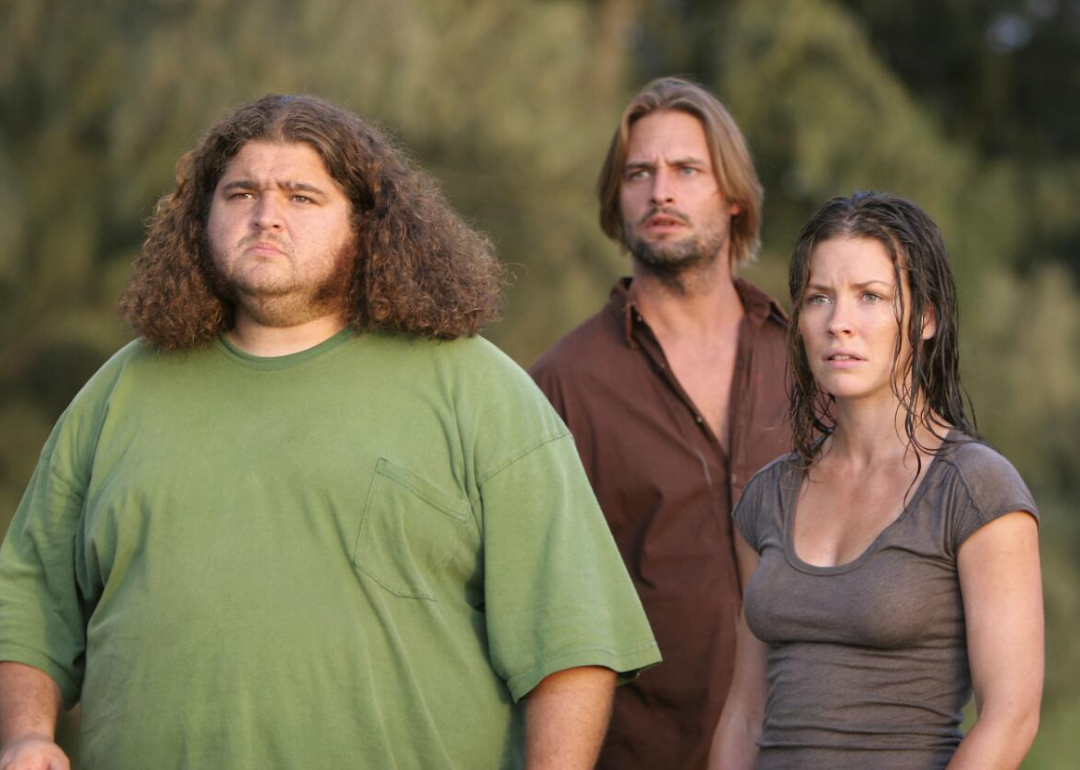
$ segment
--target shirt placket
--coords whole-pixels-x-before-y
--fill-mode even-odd
[[[627,308],[628,343],[639,349],[649,360],[653,368],[689,414],[712,454],[711,458],[701,455],[703,470],[706,475],[714,512],[718,515],[730,508],[730,500],[721,500],[712,469],[717,466],[722,473],[726,474],[730,472],[728,455],[697,407],[678,381],[671,369],[659,341],[641,314],[632,305]]]

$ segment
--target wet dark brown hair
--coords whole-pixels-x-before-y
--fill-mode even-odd
[[[757,175],[745,140],[738,126],[723,104],[704,87],[682,78],[667,77],[657,79],[648,84],[631,101],[624,111],[612,140],[597,183],[597,192],[600,204],[600,222],[603,232],[625,248],[627,244],[621,208],[620,193],[626,161],[631,127],[638,120],[655,112],[680,111],[694,116],[701,122],[710,152],[713,169],[720,188],[729,201],[738,205],[739,213],[733,216],[730,229],[730,257],[732,265],[753,261],[759,248],[763,189]]]
[[[900,332],[907,337],[912,352],[907,363],[900,360],[902,337],[898,335],[894,359],[894,389],[905,414],[905,432],[911,445],[924,449],[916,437],[916,430],[923,425],[944,438],[943,421],[971,438],[977,437],[973,419],[968,418],[959,370],[959,310],[953,277],[941,231],[925,211],[912,202],[888,193],[858,192],[850,197],[836,197],[825,204],[804,227],[796,242],[789,271],[789,285],[792,307],[787,346],[792,382],[790,418],[795,448],[803,467],[809,467],[821,452],[821,438],[835,430],[831,396],[816,386],[799,329],[802,305],[810,273],[810,260],[816,245],[834,238],[864,238],[879,241],[891,258],[897,288],[896,311],[899,326],[904,313],[901,271],[906,272],[910,309],[908,327]],[[923,340],[925,320],[933,318],[936,327],[932,338]]]
[[[451,208],[431,178],[410,163],[404,152],[373,126],[354,115],[316,97],[270,95],[242,107],[210,129],[200,145],[180,158],[175,171],[175,189],[158,201],[140,258],[119,305],[121,313],[151,345],[164,350],[191,348],[210,341],[233,326],[234,307],[223,291],[209,252],[206,228],[214,191],[227,166],[245,144],[252,141],[306,143],[318,153],[330,175],[351,199],[356,256],[345,298],[347,323],[356,330],[390,330],[445,340],[475,334],[498,315],[503,273],[488,239],[467,226]]]

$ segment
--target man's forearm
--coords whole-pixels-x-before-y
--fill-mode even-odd
[[[0,662],[0,750],[16,741],[30,737],[52,740],[63,703],[61,691],[56,682],[43,672],[35,668],[14,662]]]
[[[526,698],[526,770],[591,770],[595,765],[610,718],[616,677],[615,672],[602,667],[580,667],[557,672],[545,678]]]

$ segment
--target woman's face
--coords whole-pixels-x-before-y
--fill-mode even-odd
[[[902,376],[911,352],[907,336],[903,334],[897,358],[897,339],[901,329],[907,327],[910,302],[906,275],[901,271],[902,283],[897,287],[892,259],[883,245],[875,239],[855,237],[838,237],[819,243],[811,253],[808,283],[801,302],[799,328],[808,362],[818,386],[839,400],[877,400],[896,403],[894,385],[902,389],[905,383],[894,380]],[[899,318],[898,292],[903,292],[904,318]],[[933,334],[932,324],[926,323],[924,338]]]

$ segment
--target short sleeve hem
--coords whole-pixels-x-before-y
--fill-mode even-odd
[[[954,550],[958,550],[970,537],[983,527],[1004,516],[1016,512],[1025,513],[1032,517],[1038,526],[1040,521],[1038,513],[1033,504],[1020,501],[999,506],[988,513],[978,509],[975,521],[958,533],[955,544]]]
[[[609,668],[618,674],[618,684],[623,684],[632,680],[643,670],[660,662],[660,651],[655,642],[651,641],[620,652],[602,647],[587,647],[566,651],[549,657],[530,669],[509,679],[507,685],[515,702],[527,695],[546,677],[556,672],[573,668],[595,666]]]
[[[747,512],[751,506],[746,501],[746,493],[738,504],[732,514],[732,519],[737,531],[754,551],[760,553],[757,543],[754,515]]]
[[[0,643],[0,661],[19,663],[40,670],[51,678],[60,688],[65,705],[68,709],[79,700],[79,689],[67,672],[49,656],[37,650],[12,642]]]

